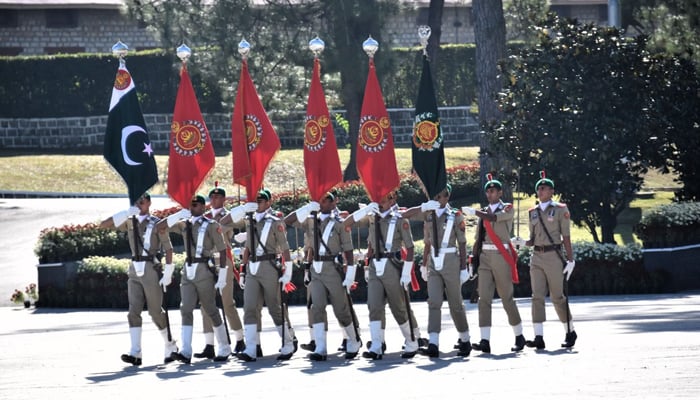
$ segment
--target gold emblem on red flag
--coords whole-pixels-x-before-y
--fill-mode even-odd
[[[244,121],[247,143],[249,152],[254,150],[261,141],[263,132],[262,125],[256,115],[249,114],[245,116],[245,121]]]
[[[173,148],[180,156],[193,156],[197,154],[203,149],[207,139],[206,129],[201,121],[193,120],[188,120],[180,122],[172,122],[171,129],[173,140]]]
[[[121,69],[119,69],[116,76],[114,84],[114,88],[118,90],[123,90],[130,86],[131,82],[131,77],[128,71]]]
[[[322,116],[317,119],[313,116],[307,114],[305,123],[304,144],[308,150],[315,152],[320,150],[325,146],[326,140],[326,135],[325,128],[329,125],[329,121],[326,116]]]
[[[384,117],[378,121],[372,116],[365,116],[361,118],[360,125],[360,130],[359,145],[367,152],[378,152],[384,149],[388,141],[388,136],[384,131],[390,126],[388,118]]]

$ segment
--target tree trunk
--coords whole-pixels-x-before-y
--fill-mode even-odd
[[[485,131],[489,129],[502,118],[496,102],[498,91],[502,89],[502,85],[498,76],[497,62],[506,56],[506,34],[502,0],[473,0],[472,7],[476,47],[476,73],[479,114],[478,116],[481,129]],[[485,182],[485,174],[492,171],[504,184],[504,200],[512,201],[512,189],[510,185],[505,183],[511,181],[512,170],[505,161],[504,157],[493,153],[488,144],[483,134],[480,140],[480,156],[481,188]]]

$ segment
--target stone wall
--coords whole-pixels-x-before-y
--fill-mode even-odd
[[[0,150],[60,150],[93,149],[102,148],[107,120],[107,115],[90,117],[8,119],[0,119]],[[479,144],[479,126],[469,107],[440,107],[440,114],[446,144],[475,146]],[[283,148],[301,148],[303,144],[303,127],[305,111],[281,117],[270,112],[270,118],[280,138]],[[167,154],[172,114],[144,114],[151,141],[158,154]],[[204,118],[211,135],[215,149],[230,149],[230,136],[231,114],[205,114]],[[389,109],[395,144],[409,146],[412,134],[414,109]],[[335,125],[335,133],[338,145],[343,148],[348,142],[348,136],[343,129]]]

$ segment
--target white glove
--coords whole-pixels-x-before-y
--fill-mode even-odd
[[[226,285],[227,269],[228,268],[224,267],[223,268],[219,268],[218,279],[214,286],[215,289],[219,290],[221,294],[223,289]]]
[[[460,270],[460,284],[463,284],[469,280],[471,275],[469,268],[464,269]]]
[[[258,207],[256,202],[249,202],[244,205],[246,214],[247,213],[256,212]]]
[[[464,214],[469,215],[475,215],[476,211],[476,209],[467,206],[463,206],[461,209]]]
[[[420,272],[422,279],[426,282],[428,282],[428,270],[427,266],[421,266],[420,268]]]
[[[232,208],[229,212],[231,216],[232,223],[236,223],[240,221],[245,217],[246,209],[245,205],[239,205],[239,206]]]
[[[440,208],[440,204],[438,201],[434,200],[430,200],[421,204],[421,211],[424,212],[434,210],[436,210]]]
[[[320,211],[320,205],[317,201],[313,201],[308,204],[304,206],[303,206],[296,210],[296,216],[298,221],[301,222],[305,221],[308,217],[311,212],[316,211]]]
[[[564,274],[567,281],[569,280],[570,276],[573,271],[575,267],[575,261],[567,261],[566,265],[563,271]]]
[[[364,274],[365,282],[368,282],[369,280],[369,269],[367,268],[364,269]]]
[[[174,264],[165,264],[165,269],[164,267],[163,275],[159,282],[159,286],[160,284],[165,292],[166,291],[166,287],[170,285],[172,281],[172,277],[174,269]]]
[[[132,205],[129,209],[121,211],[113,215],[112,218],[115,227],[122,225],[128,218],[139,213],[139,208]]]
[[[342,283],[342,285],[347,288],[345,289],[349,292],[351,287],[354,283],[355,281],[356,269],[355,265],[348,265],[346,271],[345,277]]]
[[[285,261],[285,266],[283,275],[279,278],[279,282],[280,282],[285,286],[291,281],[292,275],[293,264],[292,261]]]
[[[168,227],[172,227],[173,226],[179,221],[182,219],[186,219],[192,216],[188,209],[181,209],[181,210],[167,217],[167,223]]]
[[[353,220],[357,222],[361,220],[365,217],[370,213],[380,214],[379,213],[379,208],[377,203],[376,202],[372,202],[366,206],[359,209],[352,214]]]
[[[245,273],[240,273],[239,278],[239,282],[238,280],[239,286],[242,289],[246,288],[245,287]]]
[[[519,248],[525,246],[526,240],[520,237],[513,237],[512,239],[511,237],[511,242],[514,247]]]
[[[401,285],[407,288],[408,286],[411,282],[411,270],[413,267],[413,261],[404,261],[401,275],[400,280]]]

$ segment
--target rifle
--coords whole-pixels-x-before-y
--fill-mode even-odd
[[[359,324],[359,320],[355,311],[352,299],[349,290],[344,290],[346,295],[351,314],[353,326],[354,326],[354,332],[356,337],[356,341],[360,342]],[[341,280],[344,280],[344,273],[341,268],[336,267],[336,271],[340,274]]]
[[[477,240],[474,247],[474,254],[470,257],[472,261],[471,264],[473,265],[476,278],[473,279],[474,283],[474,287],[471,293],[470,302],[473,304],[478,302],[479,295],[478,292],[478,275],[477,271],[480,264],[480,256],[482,251],[483,243],[485,235],[485,230],[484,223],[483,219],[479,218],[479,222]]]

